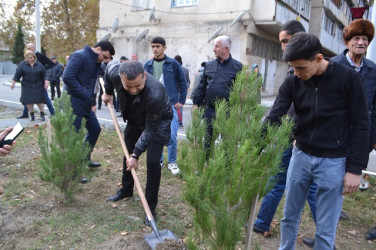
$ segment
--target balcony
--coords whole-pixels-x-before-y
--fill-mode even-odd
[[[324,0],[324,5],[323,5],[326,15],[330,17],[331,19],[335,20],[345,26],[346,25],[349,23],[350,18],[349,14],[350,13],[346,14],[340,9],[330,0]],[[344,9],[348,7],[349,6],[343,6],[342,9]],[[345,2],[342,4],[346,4]]]
[[[252,14],[255,20],[256,26],[264,30],[268,33],[274,35],[278,35],[280,29],[283,24],[290,20],[296,20],[299,15],[302,17],[299,19],[308,32],[309,27],[310,1],[306,0],[302,1],[284,0],[282,1],[268,0],[265,1],[254,1],[253,10]]]

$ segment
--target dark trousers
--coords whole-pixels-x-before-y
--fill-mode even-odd
[[[115,110],[118,111],[119,111],[119,101],[118,94],[114,91],[113,101]]]
[[[60,98],[61,94],[60,85],[60,81],[61,80],[57,81],[50,82],[51,92],[51,99],[53,100],[55,96],[55,89],[56,87],[57,97]]]
[[[152,140],[147,150],[147,179],[146,183],[145,196],[151,211],[155,211],[158,201],[158,194],[160,185],[161,173],[161,167],[159,163],[160,158],[163,149],[163,145]],[[127,148],[130,154],[133,152],[135,145],[143,131],[137,128],[133,128],[128,125],[125,129],[124,136]],[[134,180],[130,171],[126,171],[126,160],[124,157],[123,162],[123,170],[122,183],[123,189],[127,195],[133,195]]]
[[[214,118],[215,118],[215,108],[210,106],[207,106],[205,109],[203,116],[204,119],[207,125],[207,128],[205,138],[205,148],[207,156],[207,160],[210,154],[210,150],[212,142],[213,131],[213,127],[212,123]]]
[[[99,90],[98,103],[98,109],[101,109],[102,104],[102,100],[101,97],[103,94],[102,88],[100,86]]]
[[[89,143],[92,149],[93,149],[96,143],[101,131],[101,128],[98,121],[96,116],[92,110],[91,110],[89,115],[85,116],[76,114],[76,118],[73,124],[78,131],[81,126],[82,120],[84,117],[86,120],[86,124],[87,134],[84,141]]]

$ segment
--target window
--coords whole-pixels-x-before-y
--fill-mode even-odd
[[[273,60],[277,60],[282,61],[282,51],[280,45],[281,44],[275,43],[273,42],[260,37],[252,34],[251,36],[252,38],[252,45],[251,47],[252,55]]]
[[[131,10],[134,11],[145,10],[150,9],[152,8],[151,4],[151,0],[132,0],[132,6]]]
[[[332,20],[330,20],[325,14],[324,25],[324,30],[332,36],[335,37],[336,35],[336,26]]]
[[[311,0],[282,0],[282,2],[289,6],[289,7],[299,15],[299,14],[303,16],[307,19],[311,18],[310,17],[311,4]]]
[[[190,6],[197,5],[198,0],[171,0],[171,7],[177,7]]]

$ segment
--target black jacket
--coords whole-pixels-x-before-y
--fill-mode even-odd
[[[214,59],[208,62],[205,67],[202,79],[198,86],[194,90],[191,97],[194,105],[203,106],[207,105],[214,106],[214,102],[218,99],[224,99],[228,100],[233,83],[238,72],[242,70],[242,63],[234,59],[231,56],[222,63],[218,59]]]
[[[69,63],[63,73],[63,80],[67,87],[67,91],[71,98],[71,102],[74,114],[78,115],[87,116],[91,113],[91,101],[94,94],[94,90],[96,83],[97,78],[101,69],[101,63],[98,63],[98,54],[94,52],[92,48],[86,45],[83,49],[75,51],[74,53],[70,55]]]
[[[294,135],[298,148],[308,154],[320,157],[334,158],[341,157],[346,157],[346,171],[355,174],[361,174],[362,169],[367,165],[369,129],[368,120],[368,110],[363,86],[361,83],[360,75],[353,70],[341,64],[330,61],[327,70],[322,76],[321,80],[315,87],[311,79],[305,81],[293,75],[289,75],[285,80],[281,86],[277,97],[270,113],[266,120],[272,123],[279,123],[281,118],[288,110],[291,104],[294,104],[296,114],[298,118],[294,131]]]
[[[51,68],[55,65],[48,57],[43,54],[39,52],[36,52],[35,54],[37,58],[37,62],[38,60],[45,68],[47,70]]]
[[[51,82],[60,82],[60,78],[63,72],[63,67],[58,61],[53,67],[47,70],[48,81],[49,80]]]
[[[151,141],[155,141],[164,145],[169,143],[171,134],[170,130],[170,126],[173,115],[173,111],[167,94],[163,85],[151,74],[147,73],[145,85],[144,89],[137,95],[133,103],[136,108],[131,110],[126,106],[127,102],[127,99],[130,95],[123,87],[119,73],[120,62],[111,61],[108,65],[104,75],[105,87],[105,93],[113,96],[115,88],[117,91],[122,115],[125,122],[132,116],[131,122],[127,123],[127,126],[129,126],[140,129],[142,133],[135,146],[134,152],[138,157],[147,149]]]
[[[365,91],[366,95],[369,112],[370,120],[370,150],[372,150],[372,144],[376,144],[376,64],[370,60],[364,57],[363,60],[363,66],[360,72],[359,72],[363,81]],[[348,52],[348,48],[342,52],[342,53],[330,59],[334,60],[332,61],[338,62],[342,64],[352,68],[346,58],[346,53]]]

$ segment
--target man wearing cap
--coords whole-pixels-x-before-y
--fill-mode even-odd
[[[376,148],[376,64],[365,57],[367,49],[373,38],[375,29],[373,25],[369,20],[361,19],[357,19],[343,29],[343,39],[347,48],[340,54],[332,58],[332,60],[352,68],[359,73],[363,81],[363,85],[365,90],[368,108],[369,110],[370,134],[369,141],[369,152]],[[376,227],[366,233],[366,239],[371,240],[376,239]]]
[[[63,65],[60,64],[55,56],[54,56],[49,59],[55,64],[55,65],[47,71],[48,79],[50,81],[51,93],[51,100],[54,100],[55,94],[55,89],[56,87],[57,96],[59,99],[61,95],[60,84],[60,78],[63,72]]]
[[[120,63],[124,63],[123,62],[128,60],[129,59],[125,56],[121,56],[120,61]]]

